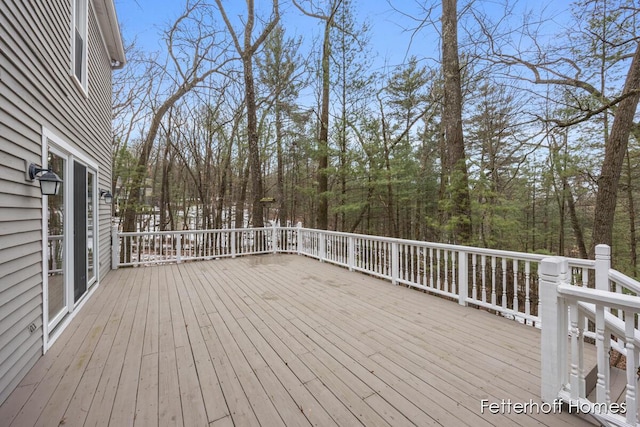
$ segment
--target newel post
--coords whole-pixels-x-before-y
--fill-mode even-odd
[[[466,252],[460,251],[458,254],[458,282],[459,304],[467,307],[468,289],[468,257]]]
[[[297,229],[296,237],[297,241],[296,240],[297,254],[301,256],[302,250],[302,223],[298,222],[296,227]]]
[[[233,229],[230,233],[230,242],[231,254],[232,258],[236,258],[236,250],[237,252],[236,243],[236,231],[234,230]]]
[[[318,250],[319,260],[323,263],[326,257],[326,239],[325,234],[322,230],[317,230],[318,246]]]
[[[557,287],[566,274],[566,260],[559,257],[550,257],[542,260],[539,272],[539,287],[541,330],[541,398],[543,402],[552,403],[558,396],[559,392],[566,381],[567,334],[568,328],[567,309],[563,299],[559,297]]]
[[[111,231],[111,251],[112,249],[111,258],[111,266],[113,270],[117,269],[119,265],[120,253],[120,245],[118,233],[118,226],[112,226]]]
[[[182,261],[182,240],[183,234],[181,233],[176,234],[178,235],[174,234],[174,239],[177,235],[176,250],[176,259],[177,263],[181,263]]]
[[[278,252],[278,230],[276,226],[276,222],[274,220],[272,227],[272,251],[274,254]]]
[[[350,235],[347,239],[347,262],[349,271],[353,271],[353,270],[355,263],[355,246],[354,237]]]
[[[609,291],[609,273],[611,258],[611,250],[609,246],[604,244],[600,244],[595,247],[595,288],[599,290]]]

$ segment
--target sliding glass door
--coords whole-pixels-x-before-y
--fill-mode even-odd
[[[87,292],[91,285],[96,281],[97,238],[96,197],[97,187],[96,170],[62,150],[50,146],[48,153],[48,164],[63,181],[59,194],[47,197],[47,244],[47,290],[46,295],[47,305],[48,331],[49,335],[57,327],[65,316],[73,311],[75,306]]]

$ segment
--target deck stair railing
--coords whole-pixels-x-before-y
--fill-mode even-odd
[[[638,314],[640,310],[640,283],[610,268],[610,247],[599,244],[596,248],[595,288],[573,284],[568,260],[559,256],[542,260],[540,270],[541,328],[541,394],[542,400],[549,403],[562,400],[573,413],[590,414],[603,425],[638,426],[638,351],[640,347],[640,334],[638,330]],[[622,390],[612,391],[610,357],[612,348],[626,357],[626,377]],[[587,382],[590,367],[585,365],[585,346],[590,345],[587,332],[589,327],[593,328],[597,358],[595,394],[588,389]],[[622,399],[616,399],[621,392]]]

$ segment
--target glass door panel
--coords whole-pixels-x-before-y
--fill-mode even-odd
[[[73,165],[73,265],[73,288],[74,302],[76,302],[83,296],[87,289],[87,184],[87,167],[80,163],[74,160]]]
[[[48,290],[47,294],[48,306],[48,318],[50,322],[50,331],[66,312],[66,288],[65,284],[66,278],[65,272],[66,268],[65,231],[65,186],[61,185],[58,195],[47,197],[48,215],[48,234],[47,238],[48,244]],[[48,158],[49,165],[58,176],[65,181],[66,159],[50,152]]]
[[[94,216],[95,202],[95,173],[88,169],[87,176],[87,203],[86,207],[87,227],[87,238],[86,242],[87,250],[87,280],[89,285],[95,281],[95,262],[97,238],[95,231],[95,214]]]

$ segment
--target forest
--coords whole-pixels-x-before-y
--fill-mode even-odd
[[[614,267],[638,278],[636,212],[639,195],[640,129],[636,112],[640,95],[640,7],[632,0],[580,0],[570,3],[562,19],[528,9],[526,2],[466,0],[386,0],[394,18],[410,36],[414,48],[424,46],[424,55],[408,55],[401,64],[380,67],[370,41],[373,28],[363,12],[368,2],[351,0],[274,0],[237,2],[186,0],[183,11],[161,30],[162,50],[149,51],[126,39],[128,64],[113,74],[113,215],[122,231],[136,231],[260,227],[274,223],[410,239],[590,258],[597,243],[611,244]],[[302,22],[318,31],[307,38],[287,24]],[[411,13],[402,8],[411,3]]]

